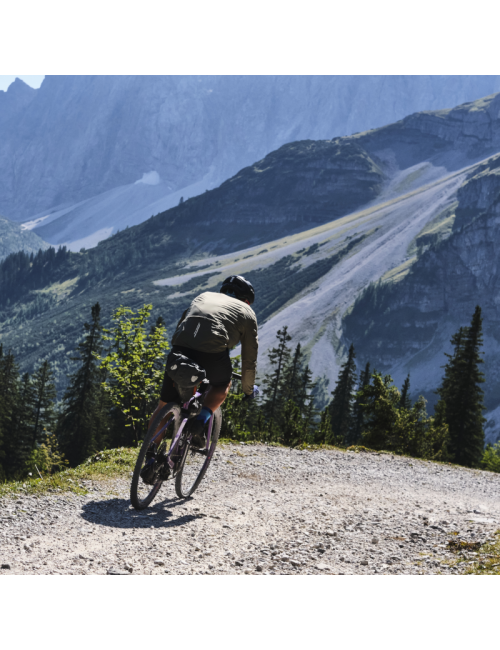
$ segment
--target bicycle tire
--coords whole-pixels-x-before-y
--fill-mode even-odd
[[[153,484],[147,496],[142,499],[139,491],[139,487],[141,479],[140,473],[143,467],[146,454],[152,439],[162,421],[168,414],[176,409],[180,409],[180,406],[174,402],[170,402],[163,407],[153,420],[150,425],[138,455],[133,474],[130,491],[130,499],[133,507],[137,510],[142,510],[149,506],[155,497],[164,481],[160,479]]]
[[[209,466],[219,438],[222,421],[222,413],[219,407],[215,412],[213,418],[214,420],[213,424],[210,448],[201,469],[193,483],[189,486],[184,485],[183,479],[185,467],[191,447],[189,441],[186,445],[181,461],[180,466],[175,479],[175,489],[176,493],[179,498],[189,498],[198,487],[204,477]]]

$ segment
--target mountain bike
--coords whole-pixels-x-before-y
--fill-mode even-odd
[[[154,417],[149,427],[138,456],[133,474],[130,494],[132,506],[139,511],[150,505],[165,481],[174,479],[176,495],[180,498],[189,498],[198,487],[205,475],[214,453],[219,438],[222,421],[221,408],[216,410],[205,426],[204,432],[206,443],[202,450],[191,445],[192,434],[188,431],[186,426],[189,420],[195,417],[200,413],[205,396],[211,384],[204,379],[195,389],[178,388],[182,403],[168,402]],[[241,381],[241,376],[233,372],[232,377]],[[187,399],[189,391],[192,395]]]

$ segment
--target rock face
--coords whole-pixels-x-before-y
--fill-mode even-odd
[[[9,86],[8,91],[0,91],[0,129],[12,119],[16,120],[23,111],[29,105],[36,95],[36,90],[32,88],[20,79],[16,78],[14,82]]]
[[[36,252],[41,249],[45,250],[49,248],[49,244],[43,240],[37,235],[29,230],[23,230],[19,224],[11,222],[4,218],[0,217],[0,261],[12,253],[23,249],[26,253]]]
[[[485,344],[486,351],[484,368],[487,378],[485,386],[486,406],[490,409],[497,407],[500,388],[500,267],[500,156],[494,156],[485,164],[475,169],[468,180],[457,192],[456,214],[451,235],[446,239],[428,247],[406,275],[398,282],[370,288],[357,302],[352,312],[345,320],[345,335],[353,341],[361,359],[370,359],[377,369],[391,372],[399,379],[408,371],[415,377],[413,389],[426,393],[432,404],[437,398],[431,392],[440,382],[442,371],[440,367],[446,362],[443,351],[449,351],[449,338],[460,326],[469,324],[476,305],[481,305],[484,322]]]
[[[163,316],[170,334],[190,301],[201,291],[218,289],[223,278],[236,273],[250,278],[260,290],[255,305],[259,320],[259,372],[266,373],[267,351],[275,345],[276,332],[287,324],[294,346],[300,341],[316,378],[321,380],[328,400],[349,342],[354,340],[359,368],[369,359],[376,369],[390,371],[399,386],[410,371],[412,392],[431,398],[441,378],[449,337],[461,325],[468,324],[477,302],[482,306],[484,315],[488,410],[498,407],[499,383],[496,372],[500,350],[498,335],[500,292],[497,270],[498,231],[500,124],[500,94],[449,110],[413,115],[393,125],[345,138],[319,142],[302,141],[286,145],[236,174],[222,185],[113,236],[88,251],[68,255],[64,265],[43,281],[48,306],[32,318],[29,306],[34,297],[19,291],[0,315],[0,337],[5,346],[19,352],[19,361],[26,370],[45,357],[54,363],[59,389],[63,388],[71,369],[70,356],[92,303],[106,305],[107,314],[124,302],[135,310],[146,302],[154,303],[154,317]],[[368,290],[345,316],[368,285],[382,279],[382,288]],[[18,328],[20,302],[26,315]],[[23,286],[12,279],[11,286]]]
[[[287,142],[308,138],[325,139],[387,124],[417,110],[430,110],[458,104],[500,90],[500,77],[378,76],[303,77],[297,76],[181,76],[169,77],[47,76],[38,91],[27,90],[16,81],[5,94],[0,93],[0,210],[11,219],[24,220],[45,211],[84,200],[122,185],[132,184],[153,171],[167,194],[204,180],[205,187],[210,188]]]

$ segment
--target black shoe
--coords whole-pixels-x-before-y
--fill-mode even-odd
[[[200,420],[190,420],[189,424],[188,433],[192,435],[191,440],[191,446],[195,448],[202,449],[206,446],[206,441],[204,433],[205,424]]]

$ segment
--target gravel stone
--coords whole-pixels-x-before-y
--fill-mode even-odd
[[[293,450],[265,445],[227,445],[219,449],[199,489],[187,500],[178,500],[169,480],[152,506],[139,513],[129,505],[130,478],[104,481],[85,481],[86,496],[54,491],[39,497],[20,495],[0,498],[0,553],[2,570],[21,575],[50,574],[95,575],[251,574],[312,575],[326,572],[336,574],[462,574],[476,557],[471,552],[460,557],[448,551],[447,543],[451,538],[482,543],[500,528],[500,474],[443,465],[402,457],[330,450]]]

